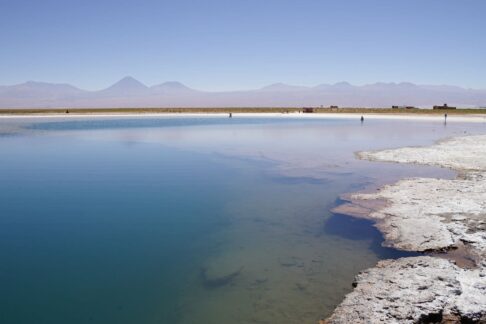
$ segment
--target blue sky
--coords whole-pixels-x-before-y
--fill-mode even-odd
[[[486,0],[336,0],[332,1],[318,0],[194,0],[160,1],[84,0],[0,0],[0,85],[13,84],[31,80],[68,83],[87,89],[98,89],[108,86],[124,76],[130,75],[149,85],[166,81],[177,80],[195,88],[206,90],[224,90],[256,88],[275,82],[308,85],[346,81],[357,84],[407,81],[428,84],[449,84],[486,89]]]

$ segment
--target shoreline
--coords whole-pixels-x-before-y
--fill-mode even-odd
[[[413,178],[403,179],[394,184],[384,186],[375,192],[348,194],[348,202],[338,207],[333,211],[372,220],[385,238],[384,246],[406,251],[423,252],[422,256],[380,261],[375,267],[360,272],[353,283],[354,291],[349,293],[329,318],[320,323],[339,323],[398,322],[403,323],[430,322],[486,322],[486,201],[486,134],[441,140],[428,147],[410,147],[370,152],[358,152],[358,158],[373,161],[420,164],[449,168],[457,172],[456,179]]]
[[[438,114],[388,113],[369,113],[363,111],[362,113],[349,112],[333,113],[335,112],[317,113],[297,113],[293,112],[289,113],[253,112],[238,112],[232,113],[232,118],[260,118],[309,119],[354,119],[358,120],[364,115],[365,121],[369,119],[374,120],[378,119],[397,120],[430,121],[444,122],[444,116],[442,113]],[[172,112],[162,113],[140,112],[131,112],[127,113],[117,112],[109,113],[103,112],[71,113],[67,114],[63,113],[38,113],[16,114],[5,114],[0,111],[0,120],[5,119],[42,119],[51,118],[56,119],[99,118],[151,118],[155,117],[162,118],[173,118],[177,117],[184,118],[190,117],[197,118],[228,118],[229,112],[202,112],[198,113],[190,112]],[[447,122],[465,122],[486,123],[486,114],[465,114],[456,113],[448,115]]]

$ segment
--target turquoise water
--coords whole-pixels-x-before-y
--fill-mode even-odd
[[[424,175],[451,177],[452,173],[446,170],[360,161],[354,159],[353,152],[363,149],[425,144],[446,136],[484,132],[485,124],[443,124],[372,121],[362,125],[353,120],[298,120],[242,118],[122,118],[94,119],[0,120],[0,237],[0,323],[311,323],[329,314],[351,288],[352,278],[362,269],[372,266],[380,259],[401,256],[406,254],[381,247],[381,236],[369,222],[331,214],[328,210],[338,203],[340,194],[395,180],[403,176]]]

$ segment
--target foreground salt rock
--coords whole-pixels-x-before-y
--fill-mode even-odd
[[[463,269],[446,259],[424,256],[382,261],[375,267],[362,272],[356,278],[354,291],[347,296],[326,323],[467,323],[471,322],[486,323],[486,135],[454,138],[429,147],[404,148],[374,152],[360,152],[358,157],[370,160],[433,165],[451,168],[458,171],[459,177],[455,180],[423,178],[405,179],[371,194],[355,194],[351,196],[351,203],[378,199],[388,201],[386,205],[370,212],[366,217],[376,221],[376,226],[385,236],[385,245],[403,250],[414,251],[443,251],[462,248],[465,254],[474,261],[474,269]]]
[[[477,263],[485,259],[486,255],[486,178],[481,174],[471,179],[457,180],[432,179],[428,178],[416,178],[403,180],[393,185],[386,186],[377,193],[369,194],[356,194],[351,197],[358,200],[385,199],[391,203],[387,206],[371,213],[369,217],[375,220],[378,228],[385,236],[385,245],[407,251],[434,251],[455,248],[464,243],[468,245],[471,255]]]
[[[486,303],[486,270],[464,270],[443,259],[428,257],[413,257],[394,260],[387,260],[379,262],[377,266],[362,272],[357,276],[354,289],[338,307],[326,323],[419,323],[457,321],[477,321],[486,320],[484,313],[484,307]]]

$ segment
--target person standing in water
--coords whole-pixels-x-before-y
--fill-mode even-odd
[[[362,124],[364,121],[364,117],[362,115],[360,119],[361,121]]]
[[[448,122],[447,121],[447,113],[445,113],[444,116],[444,123]]]

